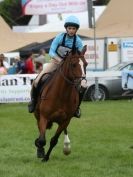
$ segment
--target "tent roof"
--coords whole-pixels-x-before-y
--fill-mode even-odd
[[[112,37],[133,37],[133,13],[132,9],[133,5],[133,0],[110,0],[109,4],[108,5],[96,23],[96,36],[97,38]],[[81,34],[88,35],[86,36],[94,37],[94,30],[92,29],[83,29],[81,32]]]
[[[124,25],[133,23],[133,13],[132,9],[133,5],[133,1],[131,0],[111,0],[107,7],[97,22],[98,29],[99,28],[104,28],[109,27],[120,24],[120,25],[124,24],[126,24]]]
[[[12,32],[12,31],[9,27],[5,22],[1,16],[0,19],[0,53],[11,51],[16,50],[14,49],[20,48],[31,43],[36,42],[42,42],[50,39],[54,37],[57,33],[51,32],[53,33],[35,33],[31,34],[27,33],[18,33]]]
[[[17,33],[12,31],[0,15],[0,53],[6,52],[13,51],[17,49],[32,43],[39,42],[44,42],[51,39],[55,37],[59,32],[49,32],[33,33]],[[84,35],[84,32],[83,32],[79,30],[78,34],[80,34],[87,37],[88,35],[89,34]]]
[[[133,1],[131,0],[111,0],[107,7],[98,20],[96,24],[96,29],[98,38],[99,37],[129,37],[133,36],[133,13],[132,9],[133,5]]]

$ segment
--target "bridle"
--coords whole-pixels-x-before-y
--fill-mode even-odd
[[[60,66],[59,71],[61,75],[68,84],[69,82],[69,84],[77,86],[80,85],[81,81],[86,78],[82,76],[80,77],[75,77],[74,73],[72,72],[73,73],[73,79],[72,80],[70,79],[66,76],[65,77],[63,70],[62,72],[62,67],[64,63],[63,61]],[[72,67],[72,63],[70,58],[69,62],[69,66],[70,70],[73,71]],[[86,71],[86,67],[84,65],[84,71]],[[81,59],[83,62],[82,58]],[[66,59],[67,61],[67,58]]]

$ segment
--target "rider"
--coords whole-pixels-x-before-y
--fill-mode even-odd
[[[72,50],[73,49],[77,49],[80,51],[82,50],[83,46],[81,38],[77,35],[76,34],[80,26],[79,20],[74,16],[69,16],[65,21],[64,28],[65,26],[66,32],[67,33],[62,33],[57,35],[53,41],[52,44],[50,48],[49,54],[51,58],[50,63],[47,64],[45,68],[37,77],[34,81],[32,86],[31,95],[31,101],[28,106],[29,110],[30,113],[34,112],[37,100],[37,86],[39,82],[39,81],[45,72],[46,73],[51,72],[57,68],[61,60],[65,57],[66,53]],[[80,108],[79,108],[81,101],[83,97],[83,91],[82,94],[79,95],[79,102],[80,102],[77,110],[74,115],[75,117],[79,118],[81,113],[80,112]],[[85,89],[81,89],[83,90]]]

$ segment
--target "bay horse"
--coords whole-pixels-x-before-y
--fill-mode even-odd
[[[71,52],[60,62],[59,67],[58,67],[50,81],[46,84],[42,91],[41,95],[38,99],[36,107],[34,114],[37,120],[37,123],[39,131],[39,137],[35,140],[35,144],[37,148],[37,156],[38,158],[42,158],[42,161],[48,161],[52,150],[54,148],[58,141],[58,139],[62,132],[66,133],[65,134],[64,145],[64,154],[69,154],[70,152],[70,140],[67,133],[67,128],[78,106],[79,102],[79,94],[78,87],[79,87],[82,80],[85,76],[85,69],[86,71],[85,65],[86,61],[84,57],[84,55],[86,51],[86,46],[84,46],[82,51],[80,53],[76,51],[75,52]],[[50,129],[51,128],[53,123],[57,123],[58,127],[54,135],[51,139],[49,148],[46,154],[45,153],[44,147],[46,144],[46,139],[45,135],[46,133],[46,129]]]

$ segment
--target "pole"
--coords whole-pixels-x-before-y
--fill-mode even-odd
[[[93,4],[92,0],[87,0],[88,14],[88,26],[89,28],[93,28],[92,21],[92,17],[93,15],[92,16],[93,12],[92,13],[93,9],[92,11]]]
[[[95,70],[97,70],[97,66],[96,57],[96,29],[95,16],[95,8],[93,8],[93,22],[94,36],[94,49],[95,63]]]
[[[96,43],[96,27],[95,14],[95,9],[94,7],[92,13],[93,11],[92,15],[93,14],[92,18],[93,16],[93,22],[94,36],[94,50],[95,64],[95,71],[97,71],[97,65],[96,52],[96,46],[97,48]],[[98,77],[95,77],[95,100],[98,101],[99,99],[99,88],[98,81]]]

